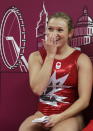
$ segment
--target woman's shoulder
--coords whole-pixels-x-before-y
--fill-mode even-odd
[[[83,66],[81,67],[86,66],[91,66],[92,64],[92,63],[88,55],[84,53],[80,50],[77,48],[71,48],[73,52],[74,52],[76,53],[72,55],[76,55],[75,54],[78,56],[77,59],[77,65],[79,66]]]
[[[78,59],[77,64],[80,66],[91,66],[92,64],[92,63],[88,55],[84,53],[81,52],[81,53]]]
[[[30,54],[28,60],[28,62],[30,62],[33,61],[31,62],[36,61],[40,61],[42,64],[42,59],[39,51],[35,51],[31,53]]]
[[[81,53],[79,57],[79,60],[84,60],[82,61],[86,60],[90,60],[89,56],[86,54],[82,52]]]
[[[31,53],[30,52],[29,58],[36,57],[38,57],[40,55],[39,51],[35,51]]]

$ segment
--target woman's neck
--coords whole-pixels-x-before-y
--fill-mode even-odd
[[[64,47],[59,47],[57,50],[57,52],[55,58],[58,59],[63,59],[72,53],[75,49],[70,47],[69,45],[65,45]]]
[[[56,54],[57,55],[61,55],[67,52],[71,47],[67,44],[63,45],[65,46],[59,47],[58,48]]]

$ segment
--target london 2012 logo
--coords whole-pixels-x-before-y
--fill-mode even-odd
[[[20,71],[23,72],[27,72],[28,68],[28,64],[25,58],[24,53],[25,45],[26,41],[25,32],[25,27],[21,12],[20,11],[19,9],[15,7],[12,7],[8,9],[5,13],[2,20],[0,30],[0,50],[2,59],[4,64],[8,69],[13,70],[17,68],[18,66],[20,67]]]

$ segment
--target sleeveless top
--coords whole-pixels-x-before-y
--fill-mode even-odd
[[[81,52],[77,50],[74,50],[70,55],[65,58],[60,60],[56,59],[54,59],[51,76],[49,81],[48,86],[44,91],[42,95],[40,96],[38,106],[38,110],[44,114],[44,115],[48,115],[57,114],[62,112],[72,105],[73,102],[78,99],[78,77],[77,60]],[[44,48],[42,49],[39,50],[44,63],[44,61],[46,56],[46,52]],[[43,81],[43,78],[42,79]]]

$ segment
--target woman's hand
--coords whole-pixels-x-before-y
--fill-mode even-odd
[[[62,120],[60,114],[53,114],[55,115],[50,115],[49,117],[49,121],[45,124],[44,125],[45,128],[53,127],[54,126],[59,122]]]
[[[52,34],[47,36],[47,40],[43,40],[43,43],[44,47],[46,50],[48,56],[54,56],[55,57],[57,49],[56,38],[56,36],[53,32]]]

